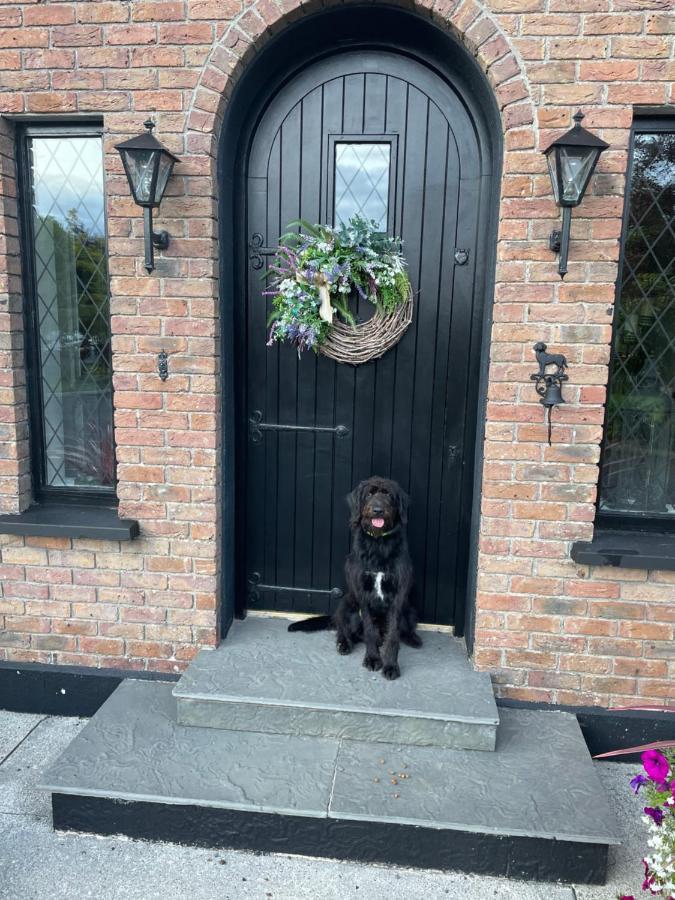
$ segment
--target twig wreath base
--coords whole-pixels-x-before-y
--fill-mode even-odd
[[[400,304],[391,311],[376,309],[372,317],[366,321],[355,325],[350,325],[336,319],[330,329],[326,338],[318,348],[320,353],[337,362],[356,366],[381,357],[399,341],[412,322],[413,312],[413,293],[410,287],[407,301]]]

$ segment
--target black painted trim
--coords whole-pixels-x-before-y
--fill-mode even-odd
[[[605,565],[635,569],[659,570],[670,571],[675,570],[675,534],[663,534],[635,531],[605,530],[596,528],[592,541],[588,542],[575,542],[571,549],[571,557],[576,562],[588,565]]]
[[[0,533],[19,535],[67,537],[72,538],[91,538],[105,540],[127,541],[139,536],[139,523],[132,519],[119,519],[116,507],[61,504],[44,504],[33,506],[21,514],[0,516]]]
[[[0,661],[0,709],[24,713],[36,713],[46,715],[88,717],[93,716],[125,678],[168,681],[177,681],[179,676],[166,673],[158,673],[112,669],[96,669],[87,667],[51,666],[23,663],[19,665]]]
[[[672,740],[675,736],[675,713],[633,710],[617,710],[600,707],[568,706],[497,698],[497,707],[551,711],[560,711],[576,715],[586,744],[591,755],[632,747],[659,740]],[[617,762],[632,762],[639,761],[639,753],[618,757]],[[635,706],[639,705],[639,700],[635,700]]]
[[[195,846],[289,853],[410,867],[455,870],[520,879],[591,884],[602,884],[606,881],[607,845],[514,836],[502,836],[390,823],[296,816],[189,805],[166,804],[54,793],[52,797],[54,829],[110,835],[123,834],[136,839],[155,840]]]

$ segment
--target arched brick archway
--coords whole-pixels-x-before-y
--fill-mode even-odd
[[[207,59],[187,112],[188,152],[206,144],[193,138],[202,134],[217,139],[227,103],[235,85],[251,60],[274,35],[301,16],[309,16],[331,6],[314,0],[306,4],[298,0],[282,0],[278,3],[267,0],[255,0],[241,16],[228,25]],[[414,12],[427,17],[458,40],[476,60],[494,91],[505,134],[514,129],[534,125],[533,105],[530,96],[530,87],[524,69],[508,39],[493,15],[473,2],[445,0],[418,0],[411,5]]]
[[[233,516],[235,489],[233,434],[235,430],[233,395],[236,377],[230,369],[233,353],[232,300],[235,290],[227,285],[233,267],[223,260],[233,258],[234,246],[226,235],[234,216],[228,199],[217,204],[220,187],[231,182],[234,162],[222,163],[238,139],[238,127],[232,127],[233,91],[239,104],[242,92],[251,92],[252,70],[261,68],[260,59],[275,59],[271,48],[265,52],[266,45],[287,26],[293,28],[294,13],[270,3],[261,2],[255,4],[225,31],[220,41],[212,50],[193,95],[186,125],[186,162],[201,183],[197,191],[202,198],[212,198],[214,215],[220,215],[220,224],[214,220],[213,241],[218,236],[221,265],[221,294],[220,311],[223,411],[221,488],[224,502],[220,504],[222,543],[221,564],[222,570],[223,624],[226,629],[233,613],[233,598],[242,594],[244,585],[235,585],[233,571],[236,554],[234,545],[236,526]],[[452,71],[447,59],[457,54],[457,37],[469,52],[462,57],[462,64],[472,73],[464,88],[464,95],[476,114],[483,106],[483,144],[494,159],[492,212],[495,228],[490,227],[492,245],[486,246],[481,262],[488,274],[486,296],[492,296],[497,197],[494,187],[498,181],[503,132],[519,132],[515,146],[528,146],[522,132],[532,129],[532,108],[519,65],[505,38],[491,18],[461,5],[446,17],[438,9],[429,18],[429,11],[419,4],[413,13],[390,7],[399,25],[396,37],[398,49],[407,49],[405,25],[401,28],[401,17],[407,15],[436,35],[437,47],[445,40],[442,66]],[[313,16],[311,7],[302,7],[306,10],[303,24],[326,22],[319,10]],[[474,509],[472,553],[477,549],[478,517]],[[232,140],[223,141],[223,124],[226,119]],[[476,566],[475,557],[468,566],[470,581],[474,577]],[[479,88],[474,97],[466,93],[470,83]],[[280,77],[287,77],[289,70],[280,69]],[[479,428],[477,447],[482,443],[482,432]],[[472,596],[475,587],[470,583],[467,595]],[[387,15],[387,8],[382,6],[382,15]]]

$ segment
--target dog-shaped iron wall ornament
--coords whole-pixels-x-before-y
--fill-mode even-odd
[[[551,410],[555,406],[565,403],[562,393],[562,382],[569,380],[565,370],[568,366],[566,358],[563,354],[551,353],[547,352],[547,345],[540,341],[535,344],[533,349],[540,369],[529,377],[535,382],[535,389],[540,396],[540,403],[547,409],[548,425],[548,444],[551,445],[552,428],[551,421]],[[547,371],[554,365],[556,371]]]

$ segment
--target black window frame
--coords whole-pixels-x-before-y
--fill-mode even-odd
[[[612,512],[601,509],[601,494],[609,410],[609,403],[612,387],[612,361],[618,336],[617,321],[617,313],[620,308],[626,245],[628,234],[636,135],[643,133],[660,133],[675,132],[675,114],[669,110],[663,114],[635,115],[631,126],[623,212],[622,217],[622,228],[617,278],[615,290],[613,324],[608,379],[606,395],[597,489],[595,527],[601,530],[635,532],[643,531],[665,534],[675,534],[675,514],[671,516],[656,516],[647,512],[641,513]]]
[[[31,139],[37,137],[97,137],[101,142],[101,149],[104,154],[104,132],[102,119],[82,120],[31,120],[17,123],[16,136],[17,168],[17,198],[22,279],[24,327],[24,347],[27,382],[29,417],[29,439],[33,502],[42,505],[102,506],[113,507],[118,506],[117,487],[117,460],[113,433],[114,473],[111,488],[88,488],[54,487],[46,484],[45,440],[40,362],[37,284],[33,249],[34,235],[32,208],[31,166],[29,144]],[[104,231],[106,251],[109,243],[107,212],[106,181],[103,177]],[[107,272],[109,297],[110,272],[108,267]],[[111,402],[115,392],[111,385]]]

